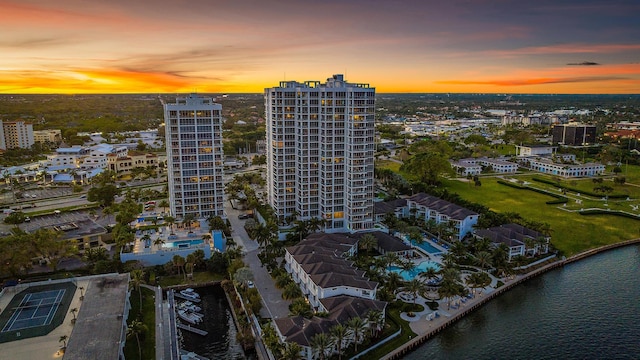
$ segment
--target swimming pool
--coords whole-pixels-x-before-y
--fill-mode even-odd
[[[191,247],[191,246],[203,244],[205,242],[201,239],[196,239],[192,240],[183,240],[167,242],[163,244],[162,245],[163,248],[184,248]]]
[[[433,246],[429,241],[425,239],[422,243],[417,244],[415,241],[411,241],[413,245],[422,249],[431,254],[438,254],[442,252],[442,251]]]
[[[426,269],[432,268],[438,271],[442,268],[440,266],[438,263],[431,261],[423,261],[410,271],[403,271],[402,268],[395,266],[389,266],[387,269],[388,271],[397,273],[406,281],[410,281],[412,280],[421,273],[426,271]]]

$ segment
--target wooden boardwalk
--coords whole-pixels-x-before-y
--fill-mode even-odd
[[[209,333],[207,331],[197,328],[190,326],[192,325],[187,325],[179,323],[177,323],[177,328],[195,333],[199,335],[205,336]]]

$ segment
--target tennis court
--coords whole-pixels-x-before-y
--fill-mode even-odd
[[[0,343],[46,335],[62,324],[69,311],[70,305],[77,289],[75,283],[71,280],[69,281],[50,284],[30,286],[14,295],[0,314]]]
[[[65,289],[54,290],[23,294],[23,298],[13,314],[2,330],[2,332],[21,330],[50,324],[65,294]]]

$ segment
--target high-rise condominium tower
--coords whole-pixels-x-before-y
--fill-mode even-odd
[[[188,214],[193,214],[196,219],[218,216],[224,217],[223,205],[224,201],[223,166],[222,125],[222,106],[214,102],[213,99],[192,94],[186,97],[177,99],[175,103],[164,103],[164,109],[168,172],[168,185],[170,197],[171,213],[176,219],[181,220]]]
[[[347,83],[341,75],[335,75],[324,83],[317,81],[282,81],[279,86],[265,90],[268,200],[282,224],[292,217],[302,220],[317,218],[326,220],[323,230],[327,232],[353,232],[373,228],[374,125],[375,89],[366,84]]]

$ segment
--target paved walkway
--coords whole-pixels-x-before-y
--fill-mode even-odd
[[[492,284],[488,287],[483,289],[477,290],[475,296],[471,298],[465,298],[457,297],[451,300],[451,307],[449,307],[447,299],[441,299],[436,301],[439,303],[438,310],[434,311],[430,310],[426,303],[428,300],[418,295],[416,303],[424,306],[425,310],[414,314],[417,316],[410,317],[405,313],[401,313],[401,318],[410,322],[411,329],[418,335],[422,335],[439,327],[445,323],[449,318],[481,301],[486,296],[494,292],[498,281],[503,281],[506,285],[517,278],[507,279],[498,279],[492,276]],[[405,292],[400,292],[397,297],[406,302],[413,303],[412,295]]]

